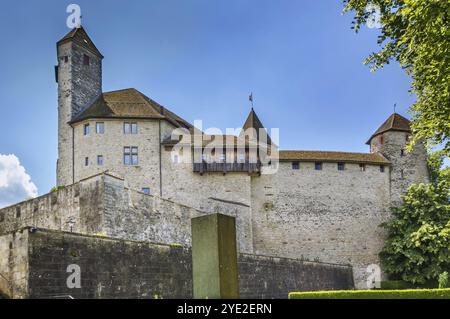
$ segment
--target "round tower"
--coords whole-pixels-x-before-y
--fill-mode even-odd
[[[407,152],[406,148],[411,134],[410,121],[401,115],[394,113],[386,120],[370,138],[367,143],[370,147],[371,153],[379,153],[388,159],[391,163],[390,170],[390,184],[391,204],[395,206],[399,205],[401,201],[400,195],[406,192],[410,184],[429,183],[429,175],[427,163],[427,153],[423,143],[418,142],[411,152]]]
[[[69,123],[73,119],[88,106],[94,102],[102,93],[102,61],[103,57],[87,34],[83,27],[73,29],[63,38],[57,42],[57,55],[58,63],[55,69],[56,79],[58,86],[58,151],[57,174],[57,185],[62,186],[74,183],[73,160],[74,147],[73,142],[73,129]]]

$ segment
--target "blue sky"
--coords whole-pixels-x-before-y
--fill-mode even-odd
[[[376,40],[378,29],[363,28],[357,35],[351,29],[351,15],[342,15],[342,2],[334,0],[233,0],[72,1],[11,1],[3,3],[0,13],[0,36],[2,43],[0,54],[0,155],[15,154],[42,195],[55,185],[57,150],[57,91],[53,68],[56,62],[56,42],[68,32],[66,6],[71,3],[78,3],[82,9],[84,26],[104,56],[103,91],[134,87],[191,122],[196,119],[202,119],[205,127],[238,127],[242,125],[250,109],[248,95],[253,90],[256,111],[266,127],[280,128],[280,142],[282,149],[368,151],[365,141],[393,111],[393,104],[397,103],[397,112],[408,116],[407,109],[415,100],[408,92],[410,79],[395,63],[374,74],[362,62],[369,53],[377,49]]]

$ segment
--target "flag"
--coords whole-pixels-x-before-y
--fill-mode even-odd
[[[253,94],[251,93],[249,97],[249,101],[253,102]]]

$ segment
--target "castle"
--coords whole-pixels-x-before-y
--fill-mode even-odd
[[[55,201],[64,201],[64,205],[71,213],[57,210],[61,220],[54,225],[39,218],[44,227],[67,231],[69,226],[62,220],[70,215],[77,221],[71,222],[70,229],[90,236],[100,232],[110,237],[154,241],[169,244],[174,242],[189,245],[189,211],[205,213],[222,213],[236,217],[239,251],[243,253],[332,263],[352,266],[355,286],[365,289],[368,265],[379,264],[378,254],[382,247],[386,234],[379,225],[390,218],[390,207],[400,204],[400,195],[413,183],[428,182],[427,156],[424,146],[418,143],[410,154],[404,150],[411,132],[408,120],[394,112],[368,139],[369,153],[279,150],[269,136],[262,136],[266,131],[253,108],[242,128],[258,133],[248,136],[214,136],[211,140],[220,141],[224,152],[219,152],[217,147],[206,155],[202,152],[208,147],[203,141],[198,145],[192,140],[184,141],[184,152],[175,151],[180,142],[174,139],[174,130],[189,132],[196,130],[191,124],[135,89],[127,89],[110,92],[102,92],[102,55],[84,29],[80,27],[71,31],[57,43],[58,64],[55,69],[58,86],[58,144],[57,185],[65,188]],[[249,160],[254,140],[257,144],[264,139],[263,149],[272,148],[267,160],[263,162],[259,148],[256,163]],[[168,209],[156,218],[146,217],[143,211],[153,209],[156,202],[177,205],[176,209]],[[276,154],[277,167],[273,174],[264,174],[265,167],[271,165],[270,154]],[[0,215],[0,233],[18,229],[19,224],[2,226]],[[243,140],[243,154],[227,153],[230,149],[235,152],[238,140]],[[4,215],[15,214],[14,208],[0,210]],[[29,204],[23,211],[36,212],[33,205]],[[103,221],[109,214],[113,214],[107,225]],[[200,161],[195,160],[195,151],[200,151]],[[100,216],[89,205],[105,213]],[[89,189],[84,198],[79,193]],[[83,209],[91,215],[82,217]],[[94,228],[91,220],[99,220]]]

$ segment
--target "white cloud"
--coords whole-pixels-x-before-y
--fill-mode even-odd
[[[20,163],[19,159],[14,155],[4,155],[0,154],[0,208],[37,196],[38,192],[36,185],[31,181],[31,177],[27,174],[25,168]]]

